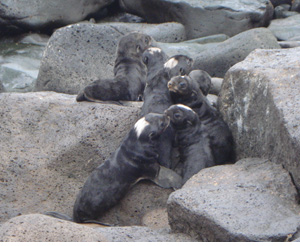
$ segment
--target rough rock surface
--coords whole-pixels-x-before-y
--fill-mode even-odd
[[[270,26],[268,27],[271,32],[275,35],[278,40],[285,41],[289,40],[292,41],[300,41],[300,14],[298,14],[282,19],[278,19],[272,20]]]
[[[168,201],[169,222],[173,231],[187,233],[192,236],[204,241],[284,241],[294,235],[300,227],[300,208],[295,198],[297,193],[289,174],[281,165],[275,164],[267,160],[255,159],[242,159],[234,165],[222,165],[204,169],[194,176],[180,189],[171,194]]]
[[[99,220],[106,223],[119,226],[140,225],[147,226],[153,228],[169,228],[167,216],[167,201],[169,196],[173,190],[171,189],[165,189],[161,188],[154,184],[150,181],[141,181],[133,187],[123,199],[117,205],[106,212]]]
[[[97,232],[94,228],[62,220],[57,219],[47,216],[39,214],[29,214],[15,217],[2,224],[0,227],[0,241],[3,242],[71,242],[106,242],[109,240],[101,232]]]
[[[40,30],[48,26],[57,27],[62,26],[80,21],[90,14],[97,12],[100,9],[114,2],[114,0],[89,0],[85,1],[73,0],[63,0],[65,1],[55,0],[50,1],[42,0],[25,0],[21,1],[13,0],[2,0],[0,6],[0,27],[17,28],[25,30]]]
[[[92,170],[103,162],[117,148],[124,137],[137,119],[140,111],[139,107],[128,107],[95,103],[77,103],[73,95],[60,94],[52,92],[38,92],[36,93],[0,93],[0,102],[0,192],[1,201],[0,212],[0,221],[4,221],[19,214],[30,213],[43,213],[47,211],[57,211],[70,214],[77,194],[79,190]]]
[[[97,79],[102,78],[111,78],[113,75],[113,69],[118,41],[122,36],[133,31],[138,31],[151,35],[156,41],[173,42],[185,40],[185,31],[183,25],[176,23],[166,23],[158,25],[127,23],[94,24],[82,23],[80,24],[72,25],[59,29],[51,36],[43,56],[37,80],[36,87],[37,91],[45,90],[73,94],[77,94],[83,87]]]
[[[210,49],[204,51],[199,54],[195,59],[194,65],[194,69],[200,69],[205,71],[209,73],[211,77],[224,77],[225,74],[230,67],[246,58],[249,53],[257,48],[266,49],[281,48],[273,34],[266,28],[256,28],[251,30],[243,32],[225,41],[215,45]]]
[[[244,61],[237,64],[229,70],[224,79],[220,96],[220,112],[232,131],[236,145],[237,158],[250,157],[264,157],[281,164],[291,173],[298,188],[300,187],[300,170],[299,166],[300,152],[300,72],[300,47],[291,49],[257,50],[251,53]]]
[[[174,242],[193,241],[189,236],[182,234],[175,234],[171,233],[167,230],[155,230],[145,227],[138,226],[128,227],[104,227],[91,224],[79,224],[62,220],[39,214],[29,214],[26,215],[15,217],[3,224],[0,228],[0,241],[5,242],[109,242],[130,242],[139,241]]]
[[[5,91],[5,89],[1,81],[0,82],[0,93]]]
[[[121,0],[120,3],[121,7],[127,12],[141,16],[149,22],[155,23],[159,22],[174,21],[181,23],[186,27],[188,39],[199,37],[202,37],[222,33],[232,36],[249,29],[257,27],[267,26],[273,14],[273,6],[269,1],[263,0],[246,1],[236,0],[221,1],[211,0],[186,0],[182,1],[172,0],[149,0],[145,1],[141,0]]]

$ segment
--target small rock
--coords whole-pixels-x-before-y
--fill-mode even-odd
[[[245,59],[250,52],[258,48],[268,48],[266,49],[280,48],[279,44],[273,34],[266,28],[256,28],[251,30],[243,32],[223,42],[215,44],[210,48],[204,51],[200,52],[194,60],[194,69],[200,69],[205,71],[209,73],[211,77],[223,77],[229,68],[235,64]]]
[[[290,40],[297,41],[295,40],[300,41],[300,14],[296,14],[287,18],[281,19],[276,19],[271,21],[271,23],[268,28],[276,37],[279,41],[286,41]]]
[[[221,90],[222,85],[223,81],[223,78],[214,77],[213,76],[211,80],[212,82],[212,87],[210,89],[209,93],[212,94],[216,95],[218,96]]]

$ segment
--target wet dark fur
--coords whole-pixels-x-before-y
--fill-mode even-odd
[[[177,75],[181,75],[189,73],[192,67],[192,59],[186,56],[180,55],[172,57],[167,60],[174,59],[178,61],[177,65],[171,68],[160,65],[160,71],[156,72],[152,68],[152,66],[158,64],[153,60],[157,61],[158,54],[155,56],[148,56],[148,71],[152,71],[155,75],[151,74],[147,76],[150,78],[147,82],[144,93],[144,101],[141,112],[141,116],[145,115],[150,112],[159,113],[163,113],[172,103],[170,95],[167,84],[171,77]],[[174,132],[170,125],[160,138],[159,145],[159,163],[164,166],[170,168],[174,167],[171,160],[172,150],[172,145],[174,138]]]
[[[189,73],[189,77],[197,83],[198,83],[199,87],[202,92],[204,96],[207,96],[212,85],[211,79],[210,75],[206,72],[202,70],[193,70]]]
[[[104,212],[115,205],[125,196],[129,189],[141,179],[147,179],[151,180],[163,188],[180,188],[182,184],[182,179],[174,171],[160,166],[157,162],[158,155],[157,150],[157,142],[159,137],[169,124],[169,119],[162,114],[148,114],[137,122],[124,139],[118,149],[102,164],[95,169],[90,175],[78,195],[74,205],[72,219],[62,214],[55,212],[48,212],[47,214],[58,218],[70,220],[80,223],[95,223],[104,224],[96,221]],[[147,125],[141,124],[141,128],[137,127],[138,123],[146,121]]]
[[[173,105],[164,112],[169,117],[172,125],[176,131],[176,142],[178,146],[180,155],[180,160],[183,166],[180,168],[184,183],[192,176],[197,173],[204,168],[209,167],[215,165],[212,150],[210,147],[210,140],[203,127],[200,121],[198,115],[194,111],[183,108],[177,105]]]
[[[235,158],[234,155],[233,139],[232,134],[227,124],[223,120],[216,109],[212,106],[210,104],[206,97],[202,93],[197,83],[196,83],[191,79],[187,76],[177,76],[172,78],[168,85],[173,103],[178,103],[186,105],[193,109],[197,114],[200,120],[203,127],[203,131],[207,134],[214,159],[214,164],[222,164],[230,162],[233,162]]]
[[[150,36],[134,32],[122,37],[118,45],[117,52],[117,57],[115,61],[114,72],[114,79],[99,79],[88,85],[81,91],[79,93],[76,99],[78,101],[120,101],[118,100],[134,101],[139,100],[145,87],[147,73],[147,69],[145,65],[142,61],[142,55],[145,49],[151,46],[153,40]]]

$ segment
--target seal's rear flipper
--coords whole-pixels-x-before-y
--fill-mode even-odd
[[[69,216],[68,215],[57,212],[49,211],[51,212],[46,212],[43,214],[50,216],[60,219],[69,221],[73,221],[73,219]]]
[[[157,176],[153,179],[152,180],[154,183],[163,188],[172,188],[176,190],[181,188],[183,184],[182,177],[172,170],[162,166],[160,166],[160,169]]]

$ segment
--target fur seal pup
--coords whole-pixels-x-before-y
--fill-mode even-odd
[[[78,102],[83,101],[117,101],[121,100],[130,101],[137,101],[142,94],[146,83],[147,69],[142,60],[142,55],[145,49],[151,46],[154,41],[149,35],[142,34],[137,32],[134,32],[127,35],[123,36],[119,42],[117,50],[117,56],[114,67],[114,79],[99,79],[88,85],[78,94],[76,99]]]
[[[180,156],[180,160],[183,165],[181,169],[181,174],[183,178],[183,184],[192,176],[200,171],[201,169],[215,165],[212,150],[210,146],[210,140],[208,135],[203,128],[199,118],[197,114],[190,108],[186,106],[181,104],[176,104],[178,105],[173,105],[166,110],[165,113],[170,119],[172,125],[176,131],[176,141],[178,145]]]
[[[210,140],[210,146],[214,159],[214,164],[222,164],[234,161],[234,156],[233,137],[231,132],[227,124],[223,120],[216,109],[212,106],[208,100],[202,93],[197,83],[188,76],[176,76],[171,79],[168,83],[168,87],[170,92],[173,103],[178,104],[183,104],[193,109],[197,114],[203,126],[204,132],[207,133]]]
[[[166,61],[164,65],[160,66],[161,68],[154,76],[152,75],[148,76],[149,80],[147,80],[146,86],[144,92],[142,109],[141,110],[141,117],[151,112],[154,113],[163,113],[172,103],[169,91],[167,85],[168,82],[172,76],[179,75],[187,74],[192,68],[193,60],[186,56],[182,55],[178,55],[172,57]],[[172,146],[174,138],[174,132],[172,127],[168,127],[165,132],[161,135],[159,143],[159,163],[165,167],[173,169],[174,167],[172,160]],[[148,62],[147,66],[149,71],[153,71],[153,66],[155,66],[156,56],[148,56]]]
[[[209,74],[203,70],[193,70],[189,73],[189,77],[193,80],[198,83],[199,87],[202,92],[204,96],[207,96],[212,86],[212,82],[211,78]]]
[[[125,195],[132,186],[142,179],[147,179],[151,180],[158,185],[164,188],[180,188],[182,184],[182,178],[173,171],[161,166],[157,162],[157,141],[159,137],[165,130],[169,124],[169,118],[162,114],[148,114],[138,120],[126,136],[116,151],[103,163],[94,170],[87,179],[83,187],[79,193],[75,202],[73,210],[73,217],[72,221],[79,223],[87,223],[91,221],[96,221],[104,212],[118,203]]]
[[[156,74],[156,73],[162,69],[164,64],[168,59],[168,57],[166,53],[161,49],[157,47],[150,47],[143,52],[142,59],[144,63],[147,67],[147,78],[146,82],[152,79]]]
[[[144,101],[141,112],[141,117],[151,112],[158,113],[163,113],[172,103],[169,90],[167,85],[170,79],[175,76],[180,75],[186,75],[192,70],[193,60],[187,56],[183,55],[175,55],[167,60],[158,72],[154,75],[148,76],[151,77],[147,81],[146,86],[144,92],[143,101]],[[153,71],[153,67],[156,63],[152,60],[156,60],[156,58],[153,54],[153,56],[148,56],[148,64],[147,66],[149,71]]]

